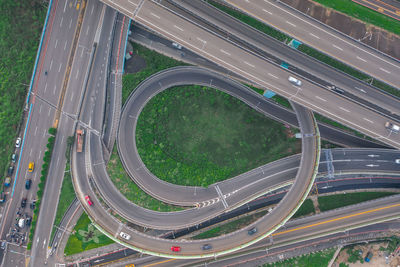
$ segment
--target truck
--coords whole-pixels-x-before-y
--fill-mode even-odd
[[[364,260],[366,261],[364,262],[370,262],[371,258],[372,260],[373,253],[372,252],[368,252]]]
[[[77,152],[82,152],[83,143],[83,139],[84,131],[85,130],[79,129],[76,131],[77,141],[77,149],[76,147]]]

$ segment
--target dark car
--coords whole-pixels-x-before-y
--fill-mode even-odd
[[[21,207],[24,208],[25,208],[27,200],[27,198],[23,198],[21,201]]]
[[[27,179],[25,185],[25,187],[28,191],[30,189],[32,181],[31,179]]]
[[[27,217],[25,222],[26,226],[30,227],[29,226],[31,225],[32,217],[28,216]]]
[[[207,244],[203,245],[202,249],[204,250],[208,250],[212,249],[212,245],[210,244]]]
[[[249,230],[248,229],[248,234],[251,235],[255,234],[257,232],[257,228],[255,227],[253,228]]]
[[[0,203],[4,203],[6,200],[6,195],[3,191],[0,195]]]
[[[35,209],[35,202],[31,202],[30,205],[30,207],[32,210]]]
[[[8,169],[8,175],[11,176],[12,175],[14,170],[14,166],[10,166]]]

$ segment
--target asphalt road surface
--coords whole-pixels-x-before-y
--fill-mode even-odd
[[[154,30],[169,39],[176,41],[185,47],[239,75],[257,84],[263,88],[267,88],[295,102],[332,119],[392,146],[400,149],[400,135],[391,133],[384,125],[388,119],[376,113],[346,99],[338,97],[336,93],[325,90],[314,84],[304,80],[302,87],[294,86],[287,79],[291,75],[280,67],[270,63],[232,44],[173,14],[155,3],[148,1],[143,1],[138,7],[132,2],[120,1],[104,1],[108,4],[133,18],[136,22]]]
[[[392,96],[387,93],[334,68],[311,57],[247,25],[223,12],[204,1],[173,0],[173,2],[184,8],[187,12],[178,9],[177,12],[186,18],[200,24],[210,30],[265,58],[267,58],[279,65],[283,62],[290,64],[289,68],[301,76],[312,80],[329,90],[333,85],[345,91],[337,94],[350,98],[367,106],[372,109],[379,111],[390,117],[396,114],[400,115],[400,103],[399,99]],[[399,116],[395,117],[399,120]]]
[[[262,22],[267,24],[312,47],[340,61],[384,82],[389,84],[396,88],[400,88],[400,78],[397,74],[400,69],[400,63],[399,61],[341,33],[330,27],[319,22],[281,2],[271,1],[255,1],[225,0],[225,2],[239,9]]]

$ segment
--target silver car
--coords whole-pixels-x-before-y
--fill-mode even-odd
[[[289,76],[288,80],[293,84],[297,86],[301,86],[302,84],[302,82],[296,78],[295,78],[291,76]]]

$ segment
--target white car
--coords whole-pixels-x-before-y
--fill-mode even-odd
[[[21,137],[18,137],[15,144],[15,147],[18,148],[21,146],[21,140],[22,142]]]
[[[299,80],[291,76],[289,76],[288,80],[293,84],[297,86],[301,86],[302,84],[303,83]]]
[[[395,162],[396,164],[400,164],[400,159],[396,159]]]
[[[174,43],[173,41],[172,46],[180,50],[182,49],[182,46],[179,44],[175,42]]]
[[[390,122],[386,122],[385,125],[386,128],[396,133],[399,133],[400,131],[400,126],[396,124]]]
[[[128,240],[132,237],[128,234],[123,232],[120,232],[120,236],[125,239]]]

